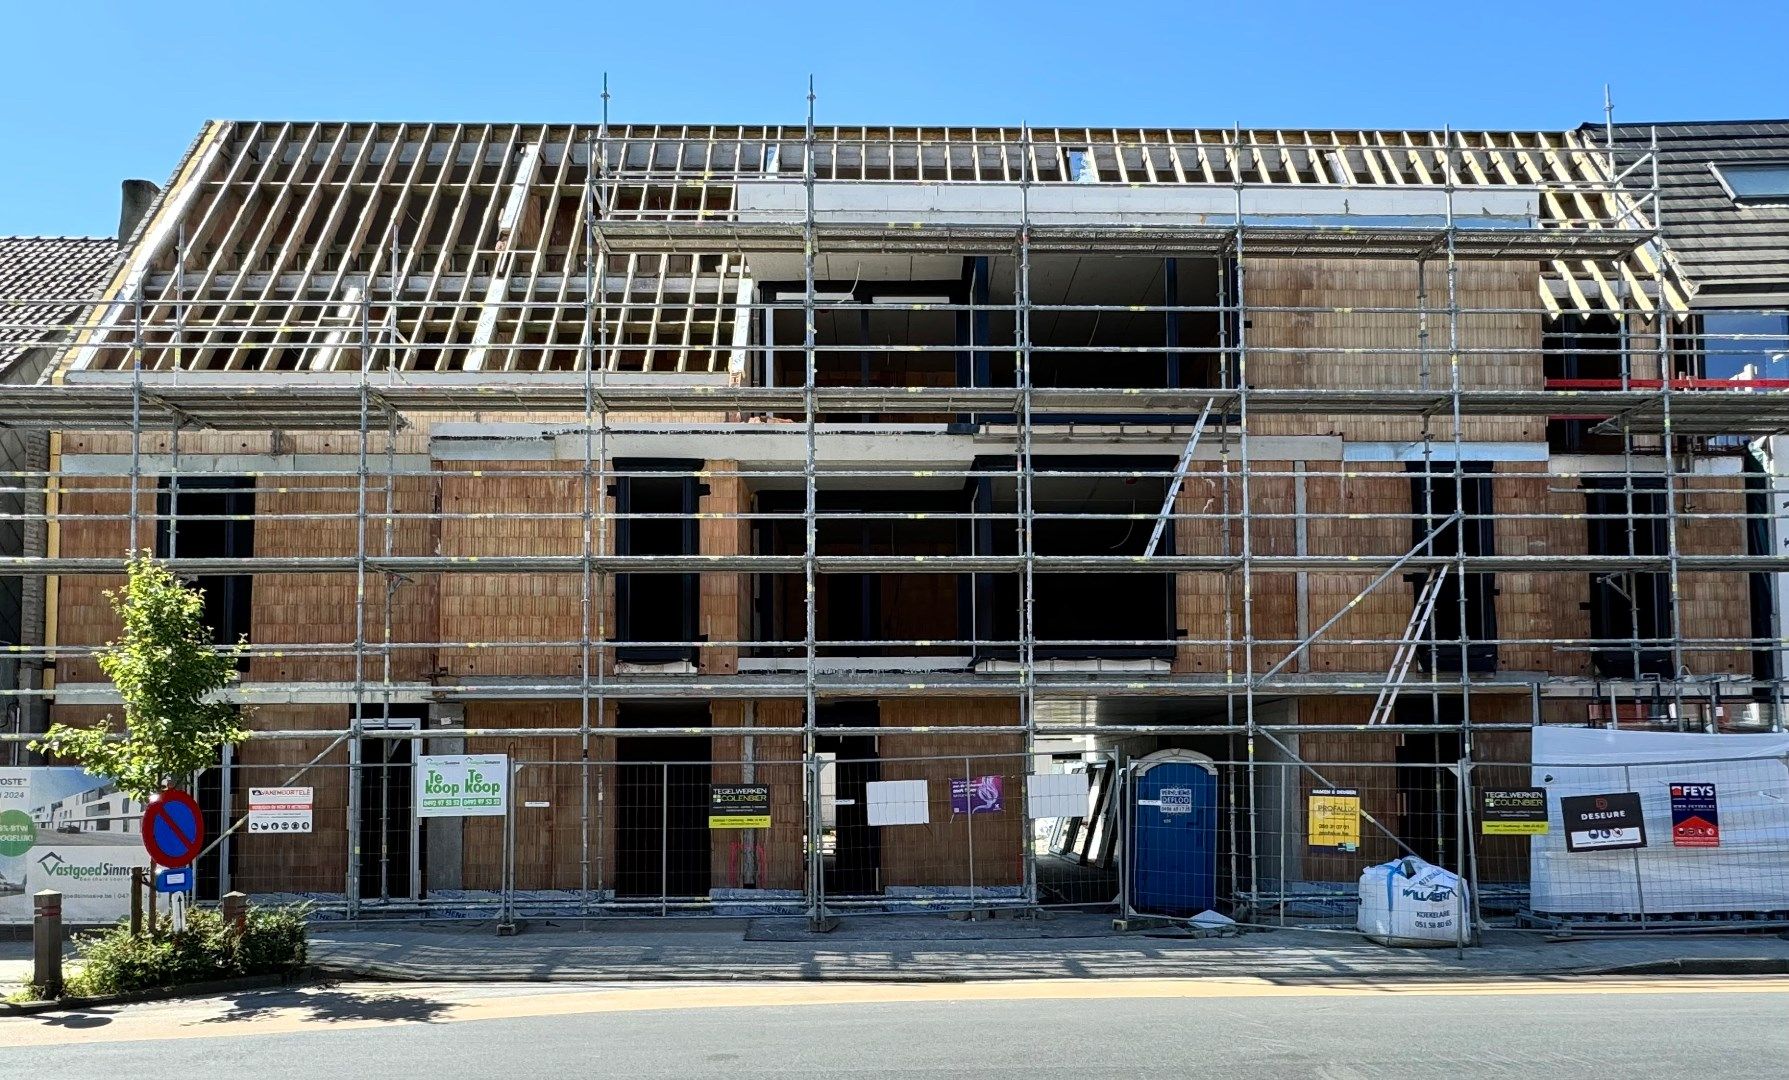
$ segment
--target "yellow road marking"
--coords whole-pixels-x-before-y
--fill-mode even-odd
[[[299,991],[291,1004],[261,1006],[252,997],[149,1004],[87,1013],[68,1013],[0,1020],[0,1047],[266,1035],[388,1027],[406,1023],[451,1023],[518,1018],[724,1008],[767,1008],[824,1005],[1045,1000],[1206,999],[1345,997],[1457,997],[1462,996],[1789,993],[1789,978],[1674,978],[1659,979],[1591,978],[1583,979],[1448,982],[1280,984],[1258,979],[1052,980],[948,984],[808,983],[664,986],[588,990],[516,988],[513,994],[487,987],[388,987],[328,991],[328,1000],[312,1000],[316,992]],[[341,1003],[344,993],[359,1003]]]

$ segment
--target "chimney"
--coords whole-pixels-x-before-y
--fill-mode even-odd
[[[122,182],[122,196],[117,238],[121,244],[128,241],[160,192],[159,186],[149,180],[137,179],[127,179]]]

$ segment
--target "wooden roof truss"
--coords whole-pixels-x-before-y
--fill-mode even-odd
[[[605,371],[715,372],[738,364],[751,290],[743,254],[610,254],[598,273],[590,243],[607,222],[732,220],[739,182],[802,179],[808,147],[800,127],[622,126],[608,129],[571,125],[244,122],[212,125],[143,235],[102,323],[75,355],[75,367],[128,369],[139,324],[146,370],[342,371],[371,370],[495,371],[576,370],[592,355]],[[1577,133],[838,127],[819,130],[811,148],[819,181],[1038,184],[1524,187],[1539,190],[1545,229],[1651,229],[1643,201]],[[1556,260],[1541,293],[1548,307],[1684,308],[1684,293],[1665,254],[1649,243],[1624,261]],[[587,281],[595,278],[595,316],[586,313]]]

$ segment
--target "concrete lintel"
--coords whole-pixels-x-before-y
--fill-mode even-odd
[[[1349,442],[1343,449],[1343,461],[1412,462],[1430,460],[1438,462],[1453,462],[1456,458],[1456,445],[1450,440],[1437,439],[1426,445],[1419,441],[1381,442]],[[1470,441],[1459,444],[1457,455],[1463,461],[1548,461],[1549,449],[1545,442],[1481,442]]]
[[[237,684],[219,694],[222,701],[250,706],[288,704],[352,704],[357,700],[370,705],[386,700],[387,688],[382,684],[366,684],[357,696],[353,684],[329,682],[263,683],[248,682]],[[57,685],[54,701],[60,705],[118,705],[122,702],[111,683],[65,683]],[[437,695],[435,688],[424,684],[391,684],[388,698],[395,703],[424,703],[434,700]]]
[[[1015,428],[999,427],[972,433],[952,431],[942,424],[852,424],[820,425],[816,435],[817,457],[829,464],[872,463],[892,467],[968,468],[975,457],[1016,453],[1020,440]],[[671,457],[745,461],[769,465],[797,463],[805,458],[805,431],[800,426],[726,422],[686,424],[626,424],[609,426],[607,441],[612,456]],[[582,427],[520,423],[442,423],[432,428],[431,453],[438,460],[479,461],[562,461],[583,458]],[[1183,450],[1189,426],[1158,425],[1145,428],[1111,425],[1033,434],[1034,453],[1084,456],[1176,456]],[[1343,440],[1330,436],[1262,436],[1250,440],[1251,461],[1342,460]],[[1194,458],[1213,462],[1221,457],[1215,439],[1199,446]]]
[[[1598,475],[1621,474],[1627,471],[1626,459],[1620,454],[1558,454],[1548,458],[1552,472],[1563,475]],[[1736,456],[1711,456],[1695,458],[1691,463],[1691,472],[1696,475],[1720,476],[1739,475],[1743,472],[1741,459]],[[1663,474],[1667,461],[1661,456],[1636,454],[1632,459],[1632,470],[1639,474]]]
[[[1230,185],[1147,186],[1135,187],[1114,184],[1034,185],[1025,193],[1018,183],[885,183],[854,181],[821,181],[814,185],[815,214],[819,223],[925,221],[971,224],[1017,223],[1024,204],[1034,225],[1098,223],[1226,225],[1235,222],[1238,195]],[[1540,214],[1539,189],[1515,186],[1447,190],[1438,186],[1408,185],[1371,188],[1313,184],[1246,187],[1241,195],[1243,216],[1261,223],[1372,223],[1434,226],[1445,222],[1451,202],[1453,220],[1468,228],[1537,228]],[[742,181],[735,185],[738,214],[741,221],[795,221],[804,210],[806,193],[801,181]]]
[[[499,392],[511,387],[528,388],[550,387],[583,388],[587,378],[580,372],[458,371],[449,372],[381,371],[365,377],[375,391],[389,387],[440,388],[474,387]],[[357,371],[318,372],[238,371],[206,371],[158,371],[141,373],[141,382],[148,392],[169,387],[239,389],[300,384],[309,387],[359,387],[363,375]],[[719,388],[732,386],[736,381],[726,373],[692,372],[607,372],[598,374],[594,387],[599,398],[605,387],[624,388],[659,387],[671,392],[666,401],[666,409],[676,408],[675,391],[691,388]],[[131,370],[102,370],[98,371],[69,371],[65,381],[72,385],[131,385],[137,378]],[[491,409],[500,411],[506,407],[501,397],[493,397]]]
[[[359,458],[353,454],[208,454],[182,452],[179,461],[179,474],[183,476],[227,475],[302,475],[323,472],[355,471]],[[62,470],[65,475],[123,477],[129,475],[131,459],[129,454],[76,453],[61,456]],[[165,454],[144,454],[139,461],[141,473],[152,476],[165,476],[174,473],[173,457]],[[396,468],[406,471],[428,471],[433,464],[428,455],[399,453],[395,458]],[[383,470],[384,456],[378,454],[378,472]]]

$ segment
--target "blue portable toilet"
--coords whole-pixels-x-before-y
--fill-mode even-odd
[[[1188,750],[1170,749],[1155,752],[1133,763],[1130,841],[1128,846],[1131,908],[1140,914],[1185,917],[1216,907],[1218,769],[1210,757]]]

